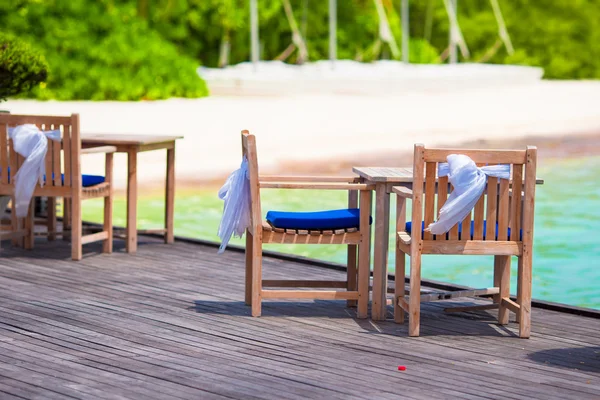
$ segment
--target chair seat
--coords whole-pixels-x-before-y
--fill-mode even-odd
[[[267,223],[276,228],[296,230],[338,230],[343,229],[358,228],[360,224],[360,209],[340,209],[338,210],[332,210],[312,212],[297,212],[269,211],[266,216]],[[372,222],[371,216],[368,223]]]
[[[462,241],[462,223],[458,223],[458,239]],[[405,228],[406,231],[410,236],[412,227],[412,222],[407,222]],[[483,221],[483,240],[486,240],[486,235],[487,221]],[[474,221],[471,221],[471,227],[470,232],[471,234],[470,239],[473,240],[474,225]],[[495,241],[498,237],[498,225],[496,222],[495,233]],[[507,227],[507,238],[510,238],[511,233],[511,229]],[[425,228],[425,224],[423,220],[422,225],[422,232]],[[522,240],[522,229],[519,236],[519,240]],[[446,233],[446,239],[449,239],[449,233]],[[434,238],[435,241],[435,235]],[[423,239],[423,234],[422,237]]]
[[[84,187],[88,187],[97,185],[105,182],[105,178],[104,176],[96,175],[82,175],[82,186]],[[8,178],[10,184],[11,177],[10,172],[10,168],[8,168]],[[61,178],[64,185],[64,174],[61,174]],[[2,176],[1,172],[2,172],[0,167],[0,177]],[[52,178],[54,178],[54,174],[52,174]]]

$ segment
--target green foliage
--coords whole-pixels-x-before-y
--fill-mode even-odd
[[[215,66],[249,61],[250,55],[249,0],[12,0],[0,2],[0,22],[2,30],[29,42],[45,55],[50,68],[47,85],[35,87],[33,93],[38,99],[68,99],[116,100],[161,99],[171,97],[199,97],[207,94],[206,86],[196,73],[197,65]],[[472,56],[468,61],[542,66],[548,78],[577,79],[600,79],[600,0],[499,0],[515,52],[510,55],[499,39],[498,26],[489,0],[458,0],[459,23]],[[382,58],[394,58],[389,45],[381,42],[379,35],[379,17],[373,0],[338,0],[337,20],[338,58],[370,61]],[[448,52],[448,17],[442,0],[410,1],[411,63],[439,63]],[[290,0],[294,17],[305,40],[311,61],[328,58],[329,47],[328,0]],[[262,60],[279,58],[292,43],[292,32],[281,0],[258,0]],[[396,44],[401,49],[400,0],[382,0]],[[293,52],[284,59],[290,63],[298,62],[298,52]]]
[[[545,77],[559,79],[600,79],[600,0],[500,0],[499,2],[515,52],[510,56],[505,47],[501,46],[487,62],[541,66],[545,71]],[[474,0],[458,0],[458,19],[465,40],[471,52],[471,61],[478,61],[492,49],[499,39],[498,27],[490,1]],[[419,37],[426,37],[427,8],[431,5],[432,28],[430,40],[431,44],[441,52],[448,46],[448,16],[441,0],[424,0],[411,3],[411,35]]]
[[[9,97],[28,92],[33,88],[46,80],[48,71],[48,64],[42,55],[34,50],[26,43],[10,35],[0,33],[0,101],[5,100]]]
[[[207,94],[206,86],[196,73],[197,64],[192,58],[180,54],[175,46],[148,27],[147,23],[138,17],[135,4],[117,4],[109,0],[15,0],[11,2],[0,2],[0,25],[6,30],[33,43],[45,54],[51,69],[46,87],[37,89],[34,94],[41,99],[76,100],[117,100],[162,99],[172,97],[199,97]]]
[[[153,0],[149,15],[149,24],[187,54],[192,55],[204,65],[214,67],[219,65],[220,52],[224,42],[230,43],[229,65],[248,61],[250,53],[250,13],[248,0]],[[385,45],[381,47],[381,52],[373,52],[379,33],[379,20],[373,0],[338,0],[337,20],[338,58],[370,61],[380,58],[393,58],[390,49]],[[328,58],[329,39],[328,0],[290,0],[294,16],[307,44],[310,61]],[[258,0],[261,49],[261,59],[272,60],[279,56],[292,42],[292,33],[281,0]],[[424,40],[415,39],[411,57],[412,62],[433,63],[439,59],[437,51]],[[399,48],[401,41],[401,27],[397,1],[383,0],[392,31]],[[285,60],[291,63],[297,62],[297,51]],[[132,0],[119,0],[120,4],[130,4]]]

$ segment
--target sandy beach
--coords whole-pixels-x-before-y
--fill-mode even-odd
[[[466,145],[472,147],[520,147],[526,144],[539,145],[542,157],[551,157],[600,153],[600,81],[539,81],[529,83],[437,92],[433,90],[389,94],[385,92],[367,95],[319,94],[231,96],[217,95],[200,99],[174,99],[152,102],[96,102],[82,101],[60,102],[53,101],[11,100],[2,105],[13,113],[67,115],[74,112],[81,114],[81,128],[84,133],[114,133],[182,135],[186,138],[177,143],[176,170],[178,185],[206,185],[221,182],[240,162],[240,130],[248,129],[257,135],[260,165],[263,173],[286,172],[338,173],[347,172],[352,165],[409,165],[413,143],[441,146]],[[163,151],[140,154],[138,171],[140,187],[148,188],[163,184],[166,157]],[[84,173],[99,174],[103,173],[103,159],[97,155],[89,155],[82,160]],[[119,153],[115,158],[117,188],[124,188],[126,175],[125,155]]]

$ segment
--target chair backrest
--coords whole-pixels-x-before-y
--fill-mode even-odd
[[[34,195],[59,196],[81,188],[80,156],[81,152],[81,146],[79,126],[79,115],[61,116],[20,115],[4,113],[0,113],[0,192],[5,194],[12,193],[14,182],[6,171],[10,168],[10,176],[13,177],[26,159],[14,151],[12,141],[8,135],[8,129],[24,124],[35,124],[40,130],[61,130],[61,142],[56,142],[48,139],[48,149],[45,160],[46,180],[44,187],[37,186]]]
[[[463,154],[469,156],[478,166],[502,164],[509,164],[511,171],[511,181],[488,176],[486,189],[471,212],[462,222],[460,241],[474,240],[499,241],[521,241],[520,234],[522,230],[522,243],[531,243],[533,232],[533,220],[536,177],[537,149],[529,145],[526,150],[483,150],[461,149],[431,149],[417,143],[414,149],[414,182],[425,182],[424,185],[413,185],[414,201],[412,215],[413,226],[411,235],[414,240],[434,241],[441,243],[447,240],[459,240],[458,223],[452,227],[448,234],[434,235],[428,232],[422,232],[421,224],[415,221],[424,221],[425,228],[436,219],[449,194],[453,189],[448,181],[448,176],[437,178],[438,164],[446,162],[449,154]]]
[[[251,204],[251,218],[252,234],[262,234],[262,217],[261,212],[260,189],[257,154],[256,141],[255,136],[251,134],[246,130],[242,130],[242,155],[248,159],[248,168],[250,184]]]

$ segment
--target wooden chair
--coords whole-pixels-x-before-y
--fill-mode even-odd
[[[397,220],[396,273],[394,315],[396,322],[403,323],[405,310],[409,315],[409,336],[419,336],[420,326],[420,304],[424,301],[433,301],[465,296],[494,295],[494,304],[460,308],[463,310],[499,308],[498,318],[499,324],[508,324],[509,310],[516,313],[520,337],[529,338],[530,332],[533,228],[537,153],[536,147],[529,147],[525,150],[497,150],[428,149],[421,145],[414,145],[414,182],[425,182],[424,186],[415,183],[412,190],[402,187],[392,188],[397,195]],[[447,198],[449,189],[448,177],[439,177],[436,190],[437,171],[438,163],[446,162],[446,157],[451,154],[463,154],[469,156],[477,165],[511,164],[511,180],[488,177],[486,189],[469,215],[446,234],[434,235],[422,229],[433,222]],[[494,287],[486,289],[421,295],[421,257],[426,254],[494,255]],[[510,298],[510,274],[511,256],[518,256],[518,284],[516,302]],[[410,289],[408,302],[405,297],[405,254],[410,256]],[[412,199],[412,216],[410,224],[406,224],[406,199]]]
[[[68,229],[71,221],[72,260],[82,259],[82,245],[90,242],[103,241],[103,252],[111,254],[113,237],[112,220],[113,189],[112,184],[113,152],[117,149],[111,146],[81,150],[79,115],[63,116],[45,116],[4,114],[0,114],[0,195],[14,195],[14,181],[10,178],[16,174],[25,159],[14,151],[7,129],[21,124],[35,124],[42,130],[51,130],[60,129],[62,137],[61,143],[49,140],[45,164],[46,172],[46,181],[43,187],[38,184],[34,191],[27,218],[18,219],[13,211],[11,233],[2,232],[3,237],[11,237],[14,245],[32,249],[34,242],[34,198],[38,196],[49,197],[48,231],[47,236],[51,240],[57,235],[55,207],[57,197],[62,197],[70,206],[70,210],[65,209],[64,228]],[[83,236],[81,208],[81,201],[93,198],[104,198],[104,224],[101,232]],[[81,175],[81,154],[94,153],[106,153],[105,176]]]
[[[358,302],[357,317],[367,318],[370,274],[370,230],[371,192],[373,188],[367,185],[356,183],[358,178],[329,177],[259,176],[255,136],[244,130],[242,136],[243,155],[248,161],[251,201],[251,225],[246,234],[246,276],[245,303],[251,306],[252,316],[261,316],[261,303],[265,299],[300,299],[347,300],[350,307]],[[360,210],[356,226],[332,230],[281,228],[262,220],[260,190],[268,188],[334,190],[349,190],[349,208],[356,208],[360,192]],[[292,244],[348,244],[348,256],[347,277],[345,281],[297,280],[262,280],[262,246],[269,243]],[[264,289],[273,287],[286,288],[325,288],[346,290],[316,290]],[[304,218],[304,213],[291,213],[292,217]]]

